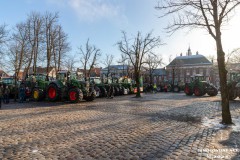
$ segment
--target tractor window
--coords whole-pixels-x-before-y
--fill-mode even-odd
[[[196,75],[195,80],[201,81],[204,81],[204,77],[202,76],[197,76]]]
[[[64,81],[66,76],[66,73],[58,73],[57,75],[57,79],[61,80],[59,81]]]
[[[46,78],[46,76],[44,75],[36,75],[36,79],[39,80],[43,80],[43,82]]]
[[[77,75],[74,73],[70,73],[70,79],[72,80],[73,79],[77,79]]]
[[[93,79],[93,82],[96,84],[100,84],[101,82],[101,80],[99,79]]]
[[[13,84],[13,81],[15,81],[11,78],[3,78],[2,81],[3,83],[8,84]]]

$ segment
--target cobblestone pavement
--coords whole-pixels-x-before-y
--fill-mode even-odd
[[[93,102],[84,102],[76,104],[65,103],[59,102],[55,103],[43,102],[15,103],[12,102],[8,105],[3,105],[3,110],[0,110],[0,159],[66,159],[70,160],[81,159],[152,159],[181,159],[185,160],[190,159],[240,159],[240,127],[240,99],[231,103],[231,111],[236,125],[231,127],[226,127],[219,124],[221,114],[219,95],[215,97],[203,96],[205,97],[186,96],[182,93],[158,93],[156,94],[143,94],[143,98],[137,99],[132,95],[117,97],[113,99],[98,98]]]

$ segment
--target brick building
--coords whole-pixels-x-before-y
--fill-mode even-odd
[[[199,74],[203,75],[205,77],[206,81],[210,81],[213,79],[211,78],[213,75],[213,63],[209,61],[206,57],[200,54],[198,54],[198,52],[194,55],[193,56],[190,48],[190,46],[186,55],[186,56],[181,55],[176,57],[170,64],[166,66],[167,78],[172,84],[173,80],[175,82],[181,81],[182,82],[188,82],[190,81],[190,77],[194,75]]]

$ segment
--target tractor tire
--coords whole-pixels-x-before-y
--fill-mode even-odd
[[[95,96],[94,92],[92,92],[91,96],[86,97],[86,99],[84,100],[88,101],[92,101],[96,98],[96,94]]]
[[[96,97],[100,97],[100,92],[101,94],[100,88],[95,86],[94,89],[96,93]]]
[[[230,90],[229,93],[229,100],[235,100],[237,98],[237,94],[235,90]]]
[[[54,84],[50,84],[47,88],[47,96],[48,100],[53,102],[59,100],[61,97],[61,92],[60,88],[56,87],[58,86]]]
[[[184,89],[185,94],[188,96],[194,95],[193,94],[193,93],[191,89],[187,84]]]
[[[194,90],[194,95],[197,96],[203,96],[204,95],[202,91],[199,87],[195,87]]]
[[[71,103],[76,103],[80,102],[83,98],[83,95],[82,91],[78,88],[71,88],[70,90],[69,88],[68,94],[68,98]]]
[[[180,92],[180,87],[176,86],[173,87],[173,92]]]
[[[126,89],[124,87],[120,87],[120,95],[124,95],[124,90]]]
[[[208,95],[211,96],[216,96],[218,94],[218,90],[215,88],[213,88],[213,90],[207,92]]]
[[[116,96],[120,95],[120,91],[119,87],[114,87],[114,96]]]
[[[35,101],[39,101],[43,100],[45,95],[44,94],[43,90],[38,88],[34,88],[32,91],[32,99]]]
[[[100,87],[101,94],[100,92],[101,97],[106,97],[107,95],[107,91],[105,87]]]

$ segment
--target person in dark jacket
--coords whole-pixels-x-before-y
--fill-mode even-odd
[[[3,95],[3,99],[4,103],[8,104],[9,102],[9,98],[10,90],[8,86],[6,86],[3,93],[5,93]]]
[[[108,98],[113,98],[114,96],[114,87],[111,85],[109,85],[108,88]]]
[[[23,103],[23,102],[25,98],[25,86],[23,85],[21,85],[19,89],[19,102],[22,103]]]

